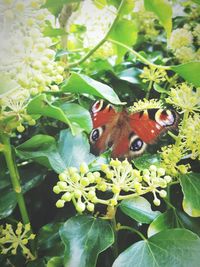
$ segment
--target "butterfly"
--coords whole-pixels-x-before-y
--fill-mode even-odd
[[[91,115],[93,123],[93,129],[90,134],[91,151],[96,155],[98,155],[110,148],[112,149],[111,156],[114,158],[132,158],[141,155],[145,150],[148,144],[154,144],[160,136],[170,129],[176,128],[178,117],[175,111],[168,109],[162,109],[154,108],[141,111],[130,114],[126,108],[123,108],[122,111],[117,111],[113,105],[105,103],[102,99],[94,103],[91,108]]]

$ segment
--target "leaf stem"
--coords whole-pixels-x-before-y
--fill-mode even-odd
[[[144,240],[146,240],[146,237],[139,231],[134,228],[127,226],[121,226],[121,225],[116,229],[119,230],[127,230],[137,234]]]
[[[79,60],[73,63],[69,64],[68,63],[68,68],[71,68],[76,66],[82,63],[88,59],[98,48],[106,42],[109,35],[115,26],[120,16],[122,8],[125,2],[125,0],[122,0],[119,6],[116,16],[111,25],[109,29],[105,35],[103,39],[101,39],[101,41],[94,47],[84,56]]]
[[[114,256],[114,258],[117,258],[118,254],[118,249],[117,242],[118,238],[117,233],[118,235],[117,231],[117,227],[115,215],[111,220],[111,224],[113,229],[114,235],[114,242],[112,247]]]
[[[8,169],[10,173],[11,182],[14,190],[16,194],[17,201],[20,211],[22,218],[23,223],[25,224],[29,224],[30,222],[24,199],[21,186],[20,183],[20,178],[17,167],[14,160],[12,153],[12,151],[9,137],[5,135],[2,135],[1,137],[2,143],[3,141],[4,147],[3,152],[5,157]]]
[[[106,40],[108,41],[115,44],[125,48],[127,50],[131,53],[135,55],[141,62],[147,65],[157,68],[166,70],[170,70],[172,68],[169,66],[164,66],[155,64],[151,62],[145,58],[137,52],[128,46],[118,41],[111,39]]]
[[[31,226],[27,210],[22,190],[20,183],[20,178],[19,174],[15,160],[13,156],[12,149],[9,136],[5,135],[1,135],[0,138],[3,144],[3,153],[5,157],[6,162],[10,175],[12,186],[15,193],[20,212],[22,219],[22,221],[24,225],[29,224]],[[33,254],[34,255],[36,254],[35,249],[35,245],[33,240],[32,239],[31,246],[31,251]],[[30,233],[32,233],[32,229],[30,229]]]

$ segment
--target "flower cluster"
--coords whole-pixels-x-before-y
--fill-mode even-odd
[[[184,25],[184,27],[173,30],[169,40],[169,46],[172,50],[177,59],[182,63],[188,62],[194,60],[198,60],[199,58],[199,51],[196,49],[195,51],[195,44],[196,42],[198,46],[200,42],[200,35],[199,31],[200,27],[198,23],[193,29],[188,25]]]
[[[21,248],[23,255],[28,259],[34,260],[34,257],[27,246],[29,240],[33,240],[35,237],[35,235],[30,233],[30,224],[23,225],[20,221],[17,225],[17,229],[14,231],[11,225],[7,223],[5,227],[1,226],[0,237],[0,250],[1,254],[6,254],[10,252],[12,253],[10,254],[16,255],[18,247],[19,248]]]
[[[187,165],[179,164],[180,161],[184,156],[186,152],[184,145],[170,145],[168,146],[162,147],[162,150],[160,154],[161,156],[162,161],[161,166],[166,169],[168,174],[173,176],[176,177],[179,173],[184,174],[188,172],[190,168],[190,166],[188,163]]]
[[[61,62],[54,62],[55,52],[51,47],[53,43],[49,37],[45,37],[42,32],[50,15],[50,14],[46,9],[42,9],[41,6],[44,2],[43,0],[31,0],[25,1],[13,0],[5,1],[0,4],[0,39],[1,37],[0,52],[1,63],[0,72],[1,76],[6,78],[12,82],[14,87],[4,95],[1,96],[1,108],[2,113],[0,117],[0,123],[10,117],[13,119],[15,118],[16,123],[11,123],[9,127],[14,129],[18,127],[19,132],[23,132],[23,126],[21,126],[23,121],[29,121],[27,122],[33,126],[34,122],[30,116],[26,120],[26,105],[31,96],[43,91],[55,90],[59,90],[58,86],[63,80],[63,76],[64,68]]]
[[[183,128],[182,126],[181,136],[184,143],[185,149],[190,152],[191,152],[191,158],[193,159],[197,158],[200,159],[200,117],[199,113],[194,113],[196,114],[191,114],[187,119],[185,124]]]
[[[167,79],[167,75],[166,71],[160,68],[157,68],[153,66],[149,66],[151,67],[144,67],[143,71],[140,75],[141,78],[144,83],[149,82],[153,82],[158,83],[163,82]]]
[[[101,164],[101,172],[90,172],[87,166],[83,163],[81,165],[79,170],[73,167],[67,168],[64,172],[59,175],[59,181],[55,187],[54,185],[53,191],[57,194],[63,193],[61,197],[56,203],[57,208],[63,207],[66,202],[72,201],[77,211],[82,212],[86,209],[93,212],[96,204],[98,203],[112,207],[116,206],[121,200],[145,194],[151,192],[154,197],[154,204],[158,206],[160,205],[160,201],[157,196],[164,197],[166,196],[166,191],[162,188],[166,188],[168,183],[171,182],[171,177],[165,174],[165,170],[152,165],[149,169],[145,169],[141,171],[133,168],[131,164],[126,160],[122,161],[111,159],[110,164]],[[107,192],[106,198],[97,197],[99,191],[103,192]]]
[[[182,84],[178,84],[173,88],[172,88],[170,93],[169,96],[166,101],[171,104],[175,106],[175,107],[183,112],[187,111],[189,112],[198,111],[200,110],[199,106],[200,102],[200,92],[199,90],[195,90],[192,86],[185,83],[180,83]]]
[[[68,31],[70,32],[70,28],[74,25],[83,25],[86,27],[86,31],[84,32],[83,41],[83,48],[91,48],[95,46],[102,39],[103,39],[108,30],[109,27],[116,15],[116,9],[114,6],[104,7],[99,8],[95,5],[93,1],[89,0],[81,3],[81,8],[76,12],[74,12],[70,18],[69,27]],[[114,54],[114,50],[111,43],[106,43],[98,49],[94,54],[102,57],[106,58]],[[68,37],[71,47],[73,42],[76,43],[77,41],[73,32],[71,32]],[[98,4],[98,0],[97,3]]]
[[[144,98],[143,100],[139,100],[138,102],[134,102],[132,106],[128,109],[130,113],[138,112],[148,109],[158,109],[163,108],[163,105],[161,101],[156,99],[152,99],[148,100]]]
[[[155,38],[158,34],[159,33],[156,29],[156,23],[155,25],[156,18],[155,14],[152,12],[147,11],[145,10],[143,1],[139,0],[136,0],[135,2],[134,13],[136,13],[134,17],[136,20],[138,25],[139,31],[140,32],[141,32],[146,39],[151,39]]]

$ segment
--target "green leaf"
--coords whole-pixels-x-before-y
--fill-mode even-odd
[[[45,27],[43,31],[44,36],[55,37],[59,36],[66,35],[66,33],[64,29],[58,28],[54,28],[50,25],[49,25]]]
[[[131,46],[135,44],[137,39],[137,33],[138,31],[136,23],[132,20],[125,19],[123,18],[118,21],[115,26],[112,30],[109,36],[109,38],[119,42],[128,46]],[[116,46],[117,50],[118,60],[121,61],[122,57],[123,57],[127,50],[119,45]]]
[[[190,266],[197,267],[199,266],[199,254],[200,240],[198,236],[190,231],[185,229],[170,229],[161,232],[151,237],[147,240],[140,241],[131,246],[119,255],[115,261],[112,267],[120,267],[124,266],[129,267],[168,267],[186,267]]]
[[[195,219],[190,217],[186,214],[182,212],[178,211],[174,208],[175,209],[170,209],[165,212],[157,217],[149,226],[148,231],[148,237],[149,237],[157,233],[167,229],[176,228],[186,228],[200,235],[200,230],[199,221],[198,221]]]
[[[26,266],[29,267],[46,267],[46,263],[45,265],[46,260],[44,259],[38,259],[28,262]]]
[[[54,257],[50,259],[47,263],[46,267],[63,267],[63,257]]]
[[[32,99],[29,103],[27,107],[27,111],[30,115],[31,114],[41,115],[53,118],[61,121],[65,123],[70,126],[71,129],[73,134],[75,134],[75,130],[69,119],[66,116],[62,109],[53,105],[48,101],[46,96],[45,94],[41,94]]]
[[[27,192],[31,189],[35,187],[44,179],[44,175],[42,170],[40,168],[36,168],[32,164],[29,166],[27,166],[20,170],[21,184],[23,194]],[[17,204],[17,202],[16,195],[10,183],[5,187],[1,189],[0,190],[0,219],[2,219],[8,217],[13,211]],[[6,176],[7,180],[8,178],[10,182],[10,177]]]
[[[135,197],[130,199],[124,200],[122,201],[119,206],[120,208],[123,212],[124,213],[133,219],[141,223],[150,223],[161,213],[158,211],[152,211],[150,203],[143,197]]]
[[[193,84],[194,86],[199,87],[200,85],[200,75],[196,75],[199,73],[200,73],[200,61],[196,61],[194,62],[190,62],[183,64],[169,67],[183,78],[187,81]]]
[[[89,216],[77,216],[69,219],[60,230],[61,239],[65,245],[64,262],[65,266],[78,267],[95,267],[98,255],[112,245],[114,241],[114,235],[111,227],[108,221],[102,219],[96,218]]]
[[[124,70],[120,73],[119,72],[118,77],[122,80],[128,81],[130,83],[135,84],[139,84],[139,80],[138,77],[140,73],[139,69],[137,68],[131,67],[133,68],[129,68]]]
[[[171,33],[172,27],[172,5],[166,0],[144,0],[144,5],[146,10],[149,11],[153,12],[158,18],[160,22],[163,26],[164,27],[167,34],[168,39],[169,38]]]
[[[10,76],[5,74],[0,73],[0,99],[3,95],[7,95],[6,94],[11,92],[12,91],[16,90],[19,86],[19,84],[13,80],[9,78],[11,77]]]
[[[16,148],[17,155],[24,159],[34,159],[39,163],[45,166],[50,167],[58,173],[61,173],[65,168],[66,167],[63,160],[60,155],[58,151],[55,139],[53,137],[46,135],[36,135],[31,138]]]
[[[63,223],[54,223],[56,222],[45,225],[41,228],[37,236],[38,243],[37,241],[38,249],[39,253],[42,255],[53,257],[54,256],[62,256],[64,252],[64,246],[61,241],[59,233],[59,230]]]
[[[60,132],[60,134],[58,142],[58,149],[66,167],[74,166],[75,167],[79,168],[80,164],[84,162],[87,164],[91,163],[95,158],[95,156],[90,153],[90,146],[87,139],[86,135],[82,134],[74,136],[73,136],[69,130],[64,130]]]
[[[46,0],[44,5],[41,7],[46,8],[53,14],[53,15],[57,17],[61,11],[64,4],[77,3],[81,1],[82,0],[56,0],[58,1],[52,0]]]
[[[89,153],[90,147],[87,137],[82,133],[78,135],[74,136],[71,133],[69,129],[60,132],[60,135],[57,146],[55,139],[51,136],[45,135],[36,135],[17,147],[16,150],[18,156],[24,159],[33,159],[37,162],[47,167],[52,168],[55,172],[60,173],[64,171],[68,167],[72,166],[79,167],[82,162],[86,162],[88,164],[94,160],[95,156]]]
[[[123,104],[119,99],[117,95],[113,90],[112,88],[107,85],[97,81],[87,76],[82,74],[78,74],[74,72],[73,72],[69,78],[69,79],[65,81],[61,88],[64,92],[69,92],[82,94],[86,93],[87,94],[93,95],[98,97],[103,98],[114,104],[118,105]]]
[[[150,167],[150,165],[152,165],[159,166],[161,161],[160,155],[158,154],[151,154],[147,153],[137,158],[132,161],[133,163],[137,168],[142,170]]]
[[[160,86],[154,82],[153,86],[155,91],[159,92],[160,93],[170,94],[168,93],[170,92]]]
[[[73,126],[73,124],[78,125],[81,129],[87,131],[85,132],[90,133],[92,129],[93,125],[92,124],[92,120],[90,114],[90,112],[86,109],[79,105],[74,103],[66,103],[60,106],[60,107],[63,111],[71,123]]]
[[[200,217],[200,174],[198,173],[189,173],[180,176],[180,181],[182,188],[184,196],[183,203],[183,208],[186,213],[193,217]]]

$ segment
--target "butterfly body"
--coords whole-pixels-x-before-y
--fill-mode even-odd
[[[165,109],[150,109],[130,114],[126,109],[124,109],[118,113],[112,105],[104,103],[103,99],[94,103],[91,110],[91,114],[93,122],[93,129],[90,135],[90,141],[92,148],[92,152],[95,154],[100,154],[109,148],[112,148],[112,158],[131,158],[139,155],[145,151],[147,144],[151,144],[155,143],[159,136],[165,132],[169,129],[176,126],[177,118],[176,112]]]

